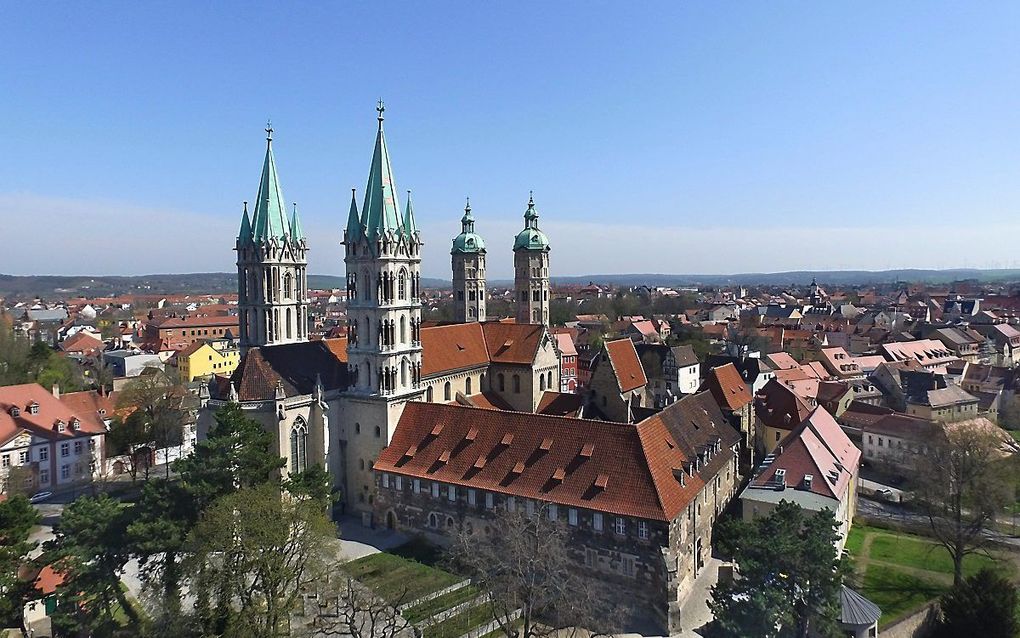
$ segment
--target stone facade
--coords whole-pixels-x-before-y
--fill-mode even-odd
[[[549,258],[550,250],[547,237],[538,227],[538,214],[531,198],[525,213],[525,228],[517,236],[514,247],[515,285],[515,297],[517,304],[516,322],[549,325],[550,285],[549,273],[550,269]]]

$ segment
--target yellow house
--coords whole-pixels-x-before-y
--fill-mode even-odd
[[[240,358],[239,350],[232,342],[221,340],[215,341],[199,341],[192,344],[187,348],[177,353],[177,365],[181,383],[187,383],[199,378],[208,377],[214,374],[229,375],[237,368]]]

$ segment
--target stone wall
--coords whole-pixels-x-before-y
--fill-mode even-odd
[[[879,635],[883,638],[925,638],[933,633],[937,617],[937,602],[932,602],[913,614],[890,625],[880,628]]]

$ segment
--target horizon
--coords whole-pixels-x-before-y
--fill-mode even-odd
[[[611,5],[417,6],[300,7],[278,16],[269,2],[177,8],[14,6],[8,10],[12,34],[2,45],[9,63],[0,73],[15,99],[5,104],[7,153],[0,205],[10,236],[36,239],[10,242],[0,269],[16,274],[65,273],[230,272],[242,201],[254,199],[268,118],[274,122],[274,148],[287,202],[297,201],[309,239],[311,272],[343,272],[341,237],[351,186],[363,192],[374,132],[376,99],[387,101],[387,135],[399,188],[412,190],[424,241],[423,275],[449,279],[449,246],[468,195],[487,246],[492,279],[510,278],[512,236],[521,228],[528,190],[534,190],[541,223],[552,244],[551,269],[555,277],[583,276],[593,271],[719,275],[800,271],[1015,268],[1020,186],[1016,185],[1020,57],[1011,37],[1020,6],[909,2],[859,7],[795,3],[788,8],[655,5],[638,14]],[[268,18],[294,47],[253,47],[247,34]]]

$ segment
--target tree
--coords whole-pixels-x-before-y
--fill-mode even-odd
[[[115,418],[111,424],[108,434],[106,438],[109,454],[113,456],[124,456],[127,460],[127,470],[133,482],[137,479],[138,472],[141,467],[145,467],[146,479],[151,462],[152,448],[152,437],[149,426],[149,422],[144,412],[136,410],[123,419]]]
[[[0,598],[0,626],[8,627],[20,625],[22,605],[27,601],[28,584],[19,578],[19,569],[26,559],[30,551],[35,547],[35,543],[29,542],[29,536],[33,528],[39,521],[39,514],[24,496],[14,495],[0,502],[0,590],[3,594]]]
[[[239,489],[255,487],[265,483],[279,481],[279,471],[287,462],[276,453],[272,435],[263,428],[261,424],[245,416],[240,406],[235,403],[227,403],[215,413],[215,423],[204,440],[198,442],[192,455],[175,462],[183,484],[193,498],[194,507],[199,511],[203,511],[214,501]]]
[[[937,638],[951,638],[970,635],[986,638],[1015,638],[1020,632],[1020,623],[1017,619],[1017,588],[1012,582],[1001,574],[988,568],[984,568],[955,586],[943,596],[940,602],[942,617],[935,634]]]
[[[301,500],[286,498],[277,485],[265,484],[252,488],[244,488],[219,500],[203,516],[189,538],[190,557],[184,563],[191,578],[199,615],[209,632],[232,636],[276,637],[290,635],[289,618],[304,591],[322,578],[337,556],[336,529],[314,499]]]
[[[58,605],[54,618],[55,624],[67,632],[86,633],[99,631],[114,624],[114,609],[116,602],[132,620],[137,620],[133,609],[126,599],[120,585],[120,573],[130,556],[125,537],[127,516],[120,503],[103,494],[97,497],[86,496],[80,497],[65,508],[60,521],[54,528],[55,539],[46,543],[44,559],[65,576],[65,581],[58,589]]]
[[[499,631],[508,638],[535,638],[583,628],[593,632],[610,632],[622,614],[589,578],[582,577],[568,551],[569,531],[562,522],[549,521],[545,508],[539,507],[532,517],[520,512],[497,511],[492,527],[500,532],[484,536],[466,527],[456,535],[448,551],[448,558],[456,572],[470,576],[474,584],[491,595],[488,607]],[[515,613],[521,609],[520,621],[515,621]]]
[[[324,509],[330,506],[336,499],[338,495],[332,491],[332,477],[321,464],[316,464],[302,472],[291,474],[284,483],[284,489],[290,496],[298,498],[309,498],[321,504]]]
[[[949,553],[954,563],[954,586],[963,581],[963,563],[966,556],[983,551],[987,541],[984,531],[1001,509],[1013,501],[1013,482],[1016,464],[1014,454],[1005,452],[1001,429],[976,425],[944,425],[944,433],[931,442],[926,453],[919,455],[913,483],[915,496],[922,512],[927,516],[932,535]]]
[[[709,606],[715,618],[711,636],[753,635],[765,638],[778,636],[782,630],[801,638],[811,635],[838,636],[839,598],[842,579],[847,567],[836,551],[839,525],[829,509],[808,515],[797,505],[783,500],[769,516],[760,518],[748,524],[730,526],[728,540],[739,568],[739,578],[713,587]]]
[[[162,449],[181,444],[186,414],[184,403],[188,391],[163,370],[149,370],[126,385],[118,397],[118,408],[133,410],[132,417],[137,413],[136,426],[130,429],[125,435],[132,457],[135,451],[145,449]],[[144,470],[147,480],[150,464],[147,456],[144,463],[139,463]]]
[[[311,635],[321,638],[394,638],[401,635],[413,635],[412,625],[398,612],[398,607],[408,601],[407,590],[388,601],[381,598],[349,575],[341,570],[334,574],[328,573],[318,585],[315,599],[319,605],[308,627]]]

